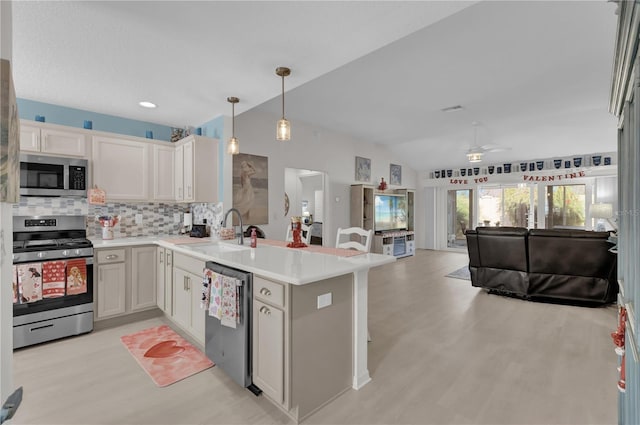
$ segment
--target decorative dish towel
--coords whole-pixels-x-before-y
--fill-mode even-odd
[[[42,299],[42,263],[26,263],[17,265],[17,270],[18,280],[20,299],[21,303],[25,303],[38,301]]]
[[[222,309],[221,324],[235,329],[239,319],[238,310],[238,291],[240,283],[238,279],[226,276],[222,276]]]
[[[66,266],[66,261],[50,261],[43,263],[42,284],[42,290],[43,298],[50,298],[61,297],[65,295],[66,280],[65,276]]]
[[[12,269],[12,278],[13,298],[13,303],[18,303],[18,283],[17,270],[17,266],[13,264]]]
[[[214,272],[210,269],[204,268],[203,270],[202,293],[201,303],[200,305],[201,309],[205,310],[209,310],[210,302],[211,289],[211,285],[212,277]]]
[[[87,274],[86,259],[82,258],[77,259],[72,259],[67,261],[67,267],[66,290],[67,295],[83,294],[87,292]]]
[[[222,303],[222,285],[220,281],[220,276],[211,270],[210,298],[209,303],[209,316],[221,319]]]

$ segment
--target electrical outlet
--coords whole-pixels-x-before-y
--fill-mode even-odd
[[[137,224],[139,225],[143,223],[143,214],[139,213],[137,214],[135,214],[135,224]]]
[[[330,306],[332,303],[332,292],[324,294],[318,296],[317,299],[317,309],[325,308],[326,307]]]
[[[180,223],[180,213],[174,213],[174,223],[176,224]]]

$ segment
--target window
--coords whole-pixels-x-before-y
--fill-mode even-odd
[[[546,206],[545,227],[549,229],[556,228],[585,228],[586,192],[586,185],[558,185],[556,186],[548,186],[546,192]]]

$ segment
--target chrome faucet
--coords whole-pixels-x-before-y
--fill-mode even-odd
[[[222,227],[226,227],[227,222],[227,218],[230,213],[233,212],[237,213],[239,219],[240,225],[240,232],[235,234],[237,235],[235,236],[239,236],[238,243],[242,245],[244,244],[243,233],[243,227],[242,216],[238,209],[234,208],[230,208],[225,214],[224,219],[222,225]]]

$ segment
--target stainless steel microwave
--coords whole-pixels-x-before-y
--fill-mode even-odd
[[[88,160],[79,158],[57,157],[29,154],[20,154],[20,196],[29,196],[58,197],[64,196],[75,197],[86,197],[88,182]]]

